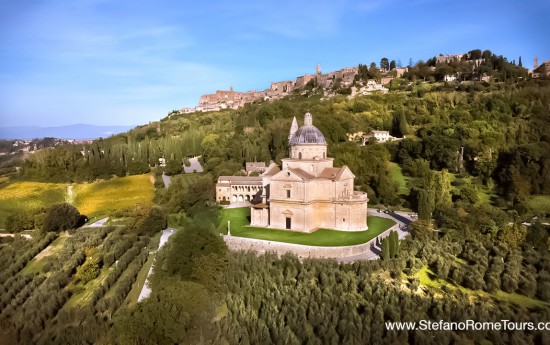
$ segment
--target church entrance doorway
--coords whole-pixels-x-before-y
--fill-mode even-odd
[[[291,229],[291,219],[290,217],[286,217],[286,229]]]

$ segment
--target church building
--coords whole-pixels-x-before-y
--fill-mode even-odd
[[[293,230],[294,231],[311,232],[321,228],[349,231],[362,231],[367,229],[367,204],[368,200],[366,192],[354,191],[354,175],[347,166],[339,167],[333,167],[333,158],[327,157],[327,143],[322,133],[313,124],[313,118],[310,113],[306,113],[304,119],[304,125],[298,128],[296,118],[293,119],[289,137],[290,150],[289,158],[282,159],[282,166],[280,172],[262,175],[261,199],[252,202],[251,211],[251,226]]]

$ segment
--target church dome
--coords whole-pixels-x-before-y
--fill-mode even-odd
[[[306,113],[304,119],[304,126],[298,128],[292,136],[290,140],[290,145],[315,144],[326,145],[326,141],[323,135],[317,127],[313,126],[312,116],[310,113]]]
[[[318,128],[312,125],[304,125],[298,129],[292,137],[290,141],[290,145],[311,144],[319,144],[326,145],[326,141],[323,135]]]

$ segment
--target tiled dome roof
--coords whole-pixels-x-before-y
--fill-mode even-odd
[[[322,133],[315,126],[311,125],[304,125],[297,130],[292,137],[290,141],[290,145],[314,144],[326,145],[326,141]]]

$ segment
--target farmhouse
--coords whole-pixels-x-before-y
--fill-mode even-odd
[[[384,143],[385,142],[395,139],[395,137],[391,136],[388,131],[373,130],[368,134],[363,136],[363,145],[364,145],[368,142],[370,138],[374,138],[376,142]]]

